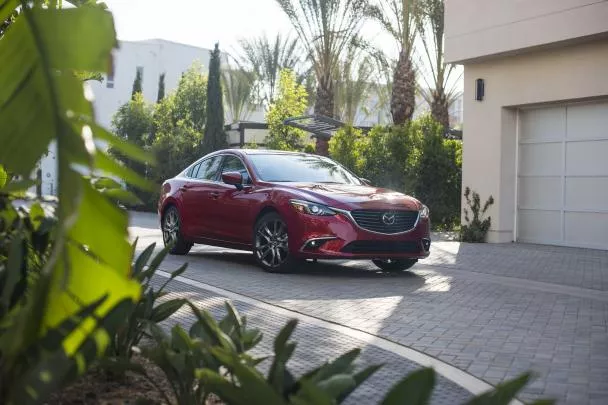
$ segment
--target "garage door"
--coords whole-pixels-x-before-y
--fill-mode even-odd
[[[588,104],[578,104],[547,108],[519,110],[518,187],[517,240],[525,242],[608,249],[608,102]]]

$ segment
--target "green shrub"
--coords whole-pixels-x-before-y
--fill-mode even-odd
[[[234,307],[230,303],[226,303],[227,314],[218,324],[208,312],[199,310],[195,305],[189,304],[197,319],[187,332],[179,325],[174,325],[169,335],[153,322],[149,324],[150,332],[154,340],[155,345],[147,347],[142,347],[142,354],[161,369],[166,377],[178,404],[183,405],[204,405],[210,392],[200,378],[204,372],[210,372],[227,377],[222,368],[222,362],[215,354],[215,350],[225,349],[245,367],[253,368],[261,361],[250,356],[246,352],[258,344],[262,337],[261,332],[257,329],[251,329],[247,327],[246,318],[240,316]],[[126,368],[146,375],[146,370],[140,366],[127,363]],[[168,394],[159,389],[166,398]]]
[[[485,242],[487,233],[491,226],[491,216],[481,220],[489,208],[495,202],[491,195],[481,208],[480,195],[473,191],[471,191],[469,187],[466,187],[464,195],[468,206],[473,216],[472,220],[469,216],[469,211],[466,207],[464,210],[466,224],[463,224],[461,228],[461,241],[476,243],[481,243]]]
[[[171,247],[166,247],[152,259],[152,254],[157,244],[153,243],[142,252],[133,264],[131,276],[142,284],[142,295],[140,300],[126,313],[122,323],[112,338],[107,355],[108,359],[105,363],[112,372],[112,362],[124,362],[131,359],[134,347],[138,346],[150,324],[161,322],[170,317],[187,302],[183,299],[170,299],[159,304],[156,302],[166,294],[164,290],[168,283],[186,270],[187,264],[183,265],[171,274],[169,278],[160,288],[156,289],[151,285],[152,278],[154,277],[159,266],[168,253]],[[135,251],[137,240],[132,246]]]
[[[458,223],[460,218],[461,168],[461,141],[448,140],[443,137],[442,126],[429,117],[424,117],[413,124],[421,133],[422,142],[420,148],[420,153],[415,168],[416,173],[413,194],[428,206],[431,212],[431,219],[433,224],[446,228],[451,228]]]
[[[270,105],[266,117],[269,128],[269,134],[265,141],[266,147],[270,149],[281,150],[290,150],[299,151],[303,150],[305,141],[305,134],[302,130],[285,125],[284,121],[289,118],[301,116],[305,113],[307,106],[307,101],[308,95],[304,86],[297,83],[295,73],[288,69],[283,69],[280,73],[277,96]]]
[[[329,142],[329,152],[331,157],[353,172],[357,173],[359,168],[361,165],[359,151],[363,141],[362,131],[351,126],[345,126],[347,127],[340,128],[332,137]]]

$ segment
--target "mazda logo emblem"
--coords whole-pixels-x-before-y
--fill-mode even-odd
[[[395,222],[395,214],[390,212],[389,212],[382,214],[382,220],[384,224],[389,225],[393,225]]]

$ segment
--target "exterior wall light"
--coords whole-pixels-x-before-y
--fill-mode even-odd
[[[478,101],[483,101],[485,90],[485,86],[484,79],[478,78],[480,79],[476,79],[475,96],[475,100]]]

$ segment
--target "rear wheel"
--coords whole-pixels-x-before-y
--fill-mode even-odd
[[[173,245],[173,246],[169,253],[176,255],[186,255],[194,244],[185,240],[184,239],[181,232],[181,223],[179,213],[175,206],[171,206],[166,211],[163,217],[162,226],[163,241],[165,246]]]
[[[289,252],[288,236],[287,225],[278,213],[272,212],[265,215],[258,220],[254,228],[254,255],[257,262],[266,272],[285,272],[291,269],[297,264],[297,260],[293,259]]]
[[[387,259],[381,260],[377,259],[372,261],[377,267],[384,271],[390,272],[394,272],[403,271],[408,269],[412,267],[417,261],[417,259]]]

